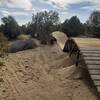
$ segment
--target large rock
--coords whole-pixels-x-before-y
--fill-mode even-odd
[[[34,40],[30,39],[28,40],[17,40],[12,43],[9,48],[9,52],[13,53],[16,52],[28,49],[31,49],[37,47],[36,42],[35,44]]]

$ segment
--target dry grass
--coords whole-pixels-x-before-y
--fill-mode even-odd
[[[22,34],[17,37],[19,40],[27,40],[31,38],[31,36],[29,35]]]
[[[0,66],[4,66],[4,62],[0,61]]]

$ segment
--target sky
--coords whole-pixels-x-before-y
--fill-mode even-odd
[[[82,22],[84,23],[89,17],[92,11],[96,10],[100,10],[100,0],[0,0],[0,18],[1,19],[1,18],[9,15],[13,16],[20,25],[28,23],[32,19],[32,15],[33,13],[36,14],[37,12],[44,11],[54,10],[58,12],[60,17],[61,22],[62,22],[66,19],[68,19],[73,16],[78,16],[81,21]],[[0,20],[0,24],[3,22]]]

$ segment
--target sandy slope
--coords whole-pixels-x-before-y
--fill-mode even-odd
[[[6,66],[0,67],[0,100],[97,100],[95,95],[94,95],[83,81],[78,79],[73,79],[73,76],[76,68],[73,64],[72,62],[67,55],[68,54],[63,53],[56,44],[53,46],[44,46],[36,48],[37,49],[28,50],[16,53],[11,54],[6,58],[4,59],[5,65]]]
[[[64,47],[66,42],[68,39],[67,35],[65,33],[58,31],[55,32],[54,33],[53,31],[52,36],[56,38],[57,42],[58,45],[59,43],[60,48],[63,50]]]

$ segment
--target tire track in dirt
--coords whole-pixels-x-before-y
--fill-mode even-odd
[[[3,66],[0,66],[0,100],[15,100],[15,98],[13,94],[15,93],[9,91],[13,91],[12,87],[10,85],[8,80],[6,76],[8,70],[7,69],[4,62],[3,62],[4,60],[4,58],[3,58],[1,59],[0,60],[1,62],[2,60],[3,64]]]
[[[74,95],[78,95],[79,99],[75,99],[76,100],[80,100],[81,95],[83,95],[81,90],[79,90],[83,88],[86,92],[85,88],[86,89],[87,89],[84,85],[80,79],[79,82],[72,79],[73,78],[68,78],[74,71],[75,66],[69,66],[71,65],[67,63],[71,62],[67,59],[70,59],[65,57],[68,56],[60,50],[56,45],[52,46],[46,46],[38,47],[37,49],[27,50],[29,51],[24,51],[12,54],[10,54],[5,62],[5,66],[7,67],[7,71],[5,71],[5,80],[7,80],[9,85],[11,89],[9,92],[13,94],[15,96],[11,97],[15,99],[2,99],[5,100],[72,100],[70,99],[74,100],[74,96]],[[78,86],[81,84],[83,86]],[[79,91],[79,93],[77,92],[76,94],[76,91]],[[97,100],[95,99],[90,99],[93,100]],[[86,97],[87,99],[86,95],[84,98]],[[0,100],[2,100],[1,98]],[[86,100],[85,98],[84,100]],[[63,66],[64,65],[66,66]],[[8,96],[9,98],[9,95]]]
[[[12,65],[10,64],[8,63],[7,65],[9,64],[9,66],[10,66],[8,69],[9,72],[12,73],[12,77],[10,74],[9,78],[7,74],[7,80],[8,78],[9,82],[11,85],[13,89],[15,96],[16,94],[16,99],[20,93],[21,98],[20,96],[20,99],[23,100],[32,100],[31,95],[32,94],[27,93],[27,89],[25,92],[25,88],[24,90],[25,86],[22,82],[21,84],[21,81],[16,73],[16,70],[17,72],[19,68],[19,71],[22,71],[27,74],[27,69],[26,71],[24,67],[27,66],[29,66],[31,71],[32,70],[33,70],[32,66],[30,65],[26,65],[23,60],[22,62],[20,58],[20,60],[18,64],[17,65],[16,67],[16,63],[17,57],[14,61],[14,59],[9,59],[13,62]],[[39,58],[39,56],[41,53],[40,51],[37,57],[37,54],[36,56],[35,60],[36,58],[36,64],[37,62],[41,64],[41,62]],[[26,98],[27,94],[29,94],[28,97],[27,96]],[[34,76],[37,77],[37,75]],[[28,63],[27,61],[26,63]],[[16,84],[17,82],[17,86]]]
[[[9,63],[10,67],[7,67],[9,72],[13,74],[11,75],[7,74],[9,75],[6,76],[13,89],[14,93],[16,91],[15,95],[18,94],[17,96],[20,95],[21,99],[19,100],[31,100],[31,99],[27,94],[27,92],[25,92],[23,85],[16,74],[14,70],[15,65],[14,68],[12,64],[11,66]]]

